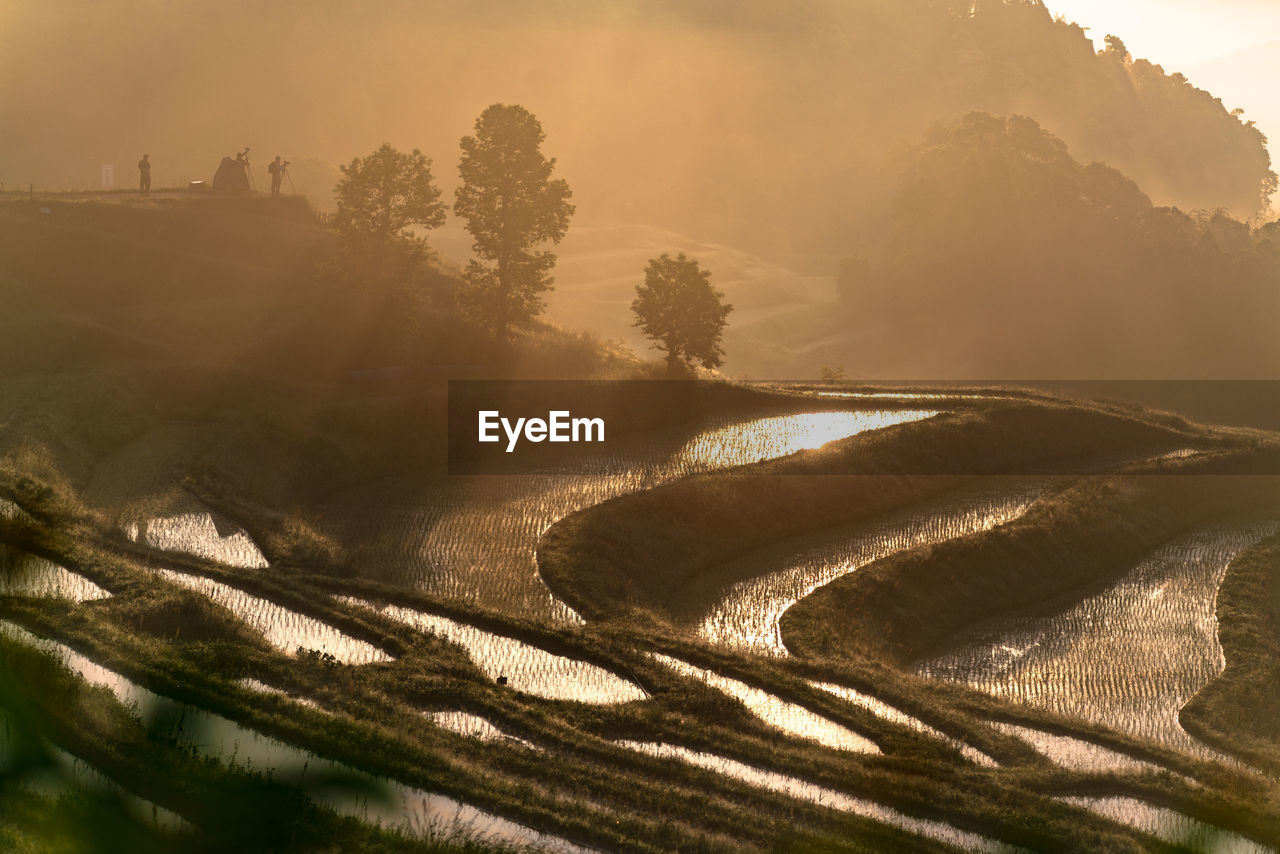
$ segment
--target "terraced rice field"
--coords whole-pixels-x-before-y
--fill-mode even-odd
[[[740,650],[779,656],[788,655],[778,626],[784,612],[801,599],[835,579],[890,554],[993,528],[1021,515],[1044,489],[1041,483],[1023,478],[1009,478],[1007,483],[975,489],[899,513],[881,517],[856,529],[813,538],[809,542],[766,554],[753,554],[744,559],[758,567],[756,576],[731,586],[702,620],[697,632],[705,641]]]
[[[124,529],[130,541],[152,549],[144,576],[199,592],[261,635],[280,661],[295,662],[298,649],[322,652],[336,662],[333,683],[353,686],[352,702],[403,712],[401,685],[409,685],[413,720],[433,723],[445,746],[468,745],[462,764],[476,768],[528,767],[529,759],[584,763],[601,785],[577,791],[592,816],[627,814],[610,786],[635,790],[643,803],[692,795],[644,769],[600,765],[602,750],[625,751],[707,770],[734,783],[727,797],[712,784],[693,797],[729,802],[746,787],[779,815],[800,808],[795,827],[815,834],[834,813],[891,827],[929,850],[1019,851],[1007,820],[982,833],[809,779],[910,779],[947,795],[952,818],[970,788],[1008,784],[1013,810],[1047,799],[1042,791],[1018,788],[1048,762],[1073,775],[1113,774],[1188,791],[1200,784],[1161,765],[1060,731],[965,716],[943,730],[931,724],[948,701],[920,688],[925,721],[878,695],[875,683],[851,680],[866,690],[804,675],[815,697],[800,704],[760,685],[656,650],[644,633],[610,635],[593,662],[554,652],[520,632],[529,623],[599,641],[576,613],[552,596],[537,574],[536,546],[548,527],[571,512],[680,477],[776,458],[869,430],[934,417],[946,405],[943,395],[926,395],[917,410],[824,410],[711,424],[692,435],[669,435],[605,461],[596,474],[455,478],[433,487],[415,508],[381,519],[369,552],[399,587],[430,602],[483,608],[490,626],[517,619],[506,634],[426,609],[384,604],[358,595],[334,595],[333,603],[420,635],[433,635],[464,650],[476,673],[455,666],[446,677],[474,682],[452,706],[440,697],[433,672],[398,670],[405,662],[331,624],[220,580],[164,567],[164,555],[179,552],[220,565],[219,577],[250,580],[271,567],[247,534],[203,511],[157,516]],[[917,677],[967,686],[1008,701],[1095,723],[1208,760],[1222,759],[1181,730],[1177,710],[1224,668],[1213,602],[1228,563],[1241,549],[1280,529],[1270,523],[1220,526],[1179,539],[1158,550],[1115,583],[1052,616],[1008,618],[972,629],[945,653],[918,664]],[[1042,478],[993,479],[876,519],[744,556],[751,568],[681,639],[738,661],[737,674],[756,661],[796,676],[777,626],[786,609],[815,590],[890,554],[991,530],[1021,516],[1048,487]],[[162,697],[66,646],[0,620],[0,635],[54,657],[146,720],[181,720],[170,736],[188,750],[287,784],[329,775],[354,779],[383,795],[374,799],[309,787],[312,799],[342,814],[417,832],[459,825],[496,838],[558,852],[588,849],[451,797],[365,772],[199,708]],[[1205,851],[1269,851],[1243,834],[1218,828],[1138,797],[1065,794],[1056,803],[1096,832],[1129,833],[1130,842],[1156,838]],[[707,694],[741,706],[775,742],[779,763],[754,763],[672,742],[672,735]],[[84,576],[8,548],[0,552],[0,597],[93,604],[112,595]],[[235,684],[259,697],[331,722],[346,713],[323,682],[300,694],[243,674]],[[707,846],[729,850],[742,814],[708,817]],[[494,703],[524,721],[516,738],[487,716]],[[353,679],[352,672],[374,662],[396,676],[380,682]],[[1043,758],[1022,768],[1009,742]],[[690,839],[663,824],[652,838]],[[700,723],[724,741],[722,722],[705,718]],[[0,515],[17,520],[23,511],[0,503]],[[1115,832],[1104,818],[1133,828]],[[816,763],[812,776],[797,755]],[[614,643],[637,644],[619,654]]]
[[[620,703],[646,699],[647,694],[632,682],[593,664],[555,654],[517,639],[500,635],[441,616],[396,606],[387,606],[376,610],[384,615],[445,639],[464,648],[478,667],[493,681],[501,680],[512,689],[539,697],[595,704]],[[370,608],[374,606],[354,600],[346,600]]]
[[[160,568],[156,573],[166,580],[201,593],[233,613],[261,634],[273,646],[290,656],[299,650],[312,650],[331,656],[341,663],[355,665],[392,660],[390,655],[366,642],[352,637],[330,625],[213,579]]]
[[[343,814],[424,834],[430,831],[447,832],[461,827],[480,835],[552,851],[577,852],[585,849],[443,796],[374,777],[247,728],[225,718],[163,697],[96,663],[63,644],[40,637],[10,623],[0,621],[0,634],[53,656],[92,685],[107,687],[123,705],[132,709],[146,721],[166,721],[173,728],[170,737],[199,754],[260,773],[273,781],[300,786],[307,780],[340,782],[331,788],[307,783],[306,791],[317,802]]]
[[[997,842],[937,821],[909,816],[887,806],[822,787],[798,778],[759,768],[714,754],[697,751],[671,744],[624,741],[621,746],[656,757],[676,759],[751,785],[834,809],[851,813],[968,851],[1000,853],[1019,851],[1016,847]]]
[[[0,544],[0,596],[7,596],[66,599],[77,602],[93,601],[106,598],[110,595],[107,591],[83,576],[71,572],[46,559]]]
[[[1131,825],[1148,834],[1167,843],[1180,845],[1195,851],[1211,852],[1211,854],[1271,854],[1273,849],[1237,835],[1212,826],[1172,810],[1154,806],[1133,798],[1117,797],[1066,797],[1064,801],[1111,819]]]
[[[968,631],[950,651],[920,663],[915,670],[924,677],[960,682],[1002,698],[1094,722],[1208,758],[1221,758],[1185,732],[1178,721],[1178,712],[1193,695],[1221,673],[1226,663],[1217,637],[1216,594],[1230,560],[1243,549],[1280,529],[1280,525],[1269,523],[1212,528],[1184,537],[1157,550],[1114,584],[1054,615],[1003,619]]]
[[[578,615],[551,595],[537,575],[536,550],[539,539],[553,523],[577,510],[689,474],[722,469],[786,455],[870,430],[934,416],[936,409],[856,411],[835,410],[748,419],[709,427],[688,437],[670,436],[603,463],[604,472],[591,475],[537,475],[502,477],[453,477],[446,486],[424,497],[421,509],[403,516],[381,520],[382,538],[373,554],[383,571],[394,572],[399,582],[431,595],[472,602],[492,609],[553,621],[580,621]]]
[[[767,724],[781,731],[800,738],[811,740],[831,749],[861,753],[880,754],[880,748],[867,738],[796,703],[782,699],[756,687],[670,656],[655,654],[654,659],[684,676],[697,680],[740,701],[747,709]]]

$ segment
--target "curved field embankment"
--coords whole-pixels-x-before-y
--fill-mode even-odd
[[[731,475],[700,475],[603,503],[566,517],[546,532],[538,548],[541,576],[558,596],[588,618],[606,618],[639,608],[685,619],[701,613],[726,585],[742,580],[745,562],[733,560],[769,544],[867,519],[946,492],[984,477],[1041,471],[1087,471],[1096,460],[1222,442],[1212,434],[1179,421],[1157,421],[1062,403],[996,402],[854,437],[816,450],[735,470]]]
[[[1219,637],[1227,664],[1224,672],[1191,700],[1181,713],[1183,726],[1208,743],[1226,748],[1274,773],[1280,773],[1280,535],[1274,535],[1241,552],[1228,568],[1217,598]]]
[[[1113,580],[1156,547],[1194,528],[1228,520],[1261,519],[1280,510],[1280,484],[1272,476],[1212,475],[1214,471],[1272,457],[1276,450],[1237,451],[1220,463],[1200,462],[1202,473],[1182,475],[1090,477],[1036,503],[1024,516],[996,529],[924,549],[895,554],[822,588],[793,607],[782,619],[783,639],[791,650],[801,656],[858,653],[905,663],[931,652],[964,626],[1014,612],[1047,609]]]

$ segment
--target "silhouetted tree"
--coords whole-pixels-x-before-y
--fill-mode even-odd
[[[697,261],[680,254],[674,259],[665,253],[658,258],[649,260],[644,283],[637,286],[637,295],[631,306],[638,320],[632,325],[640,328],[646,337],[654,340],[654,346],[666,352],[668,368],[672,374],[685,373],[695,361],[708,368],[720,367],[723,355],[720,340],[732,306],[723,302],[724,294],[713,289],[710,283],[710,271],[702,269]]]
[[[454,209],[474,238],[473,250],[480,259],[469,262],[458,301],[466,313],[490,329],[499,342],[505,341],[510,325],[528,321],[544,310],[542,294],[552,288],[555,256],[548,251],[535,251],[534,247],[547,242],[558,243],[564,235],[575,208],[568,200],[572,194],[564,179],[551,179],[556,159],[547,159],[539,149],[546,136],[534,115],[519,105],[493,104],[482,113],[475,125],[475,135],[462,138],[461,185],[457,188]]]
[[[1130,63],[1131,57],[1126,46],[1120,37],[1114,35],[1108,34],[1104,40],[1105,47],[1101,54],[1112,58],[1124,64]]]
[[[429,229],[443,225],[445,218],[445,206],[439,199],[441,192],[434,184],[429,161],[417,148],[406,155],[385,142],[370,155],[355,158],[341,169],[343,177],[334,189],[337,205],[335,224],[347,261],[364,268],[355,272],[365,275],[397,277],[408,273],[427,255],[427,240],[413,231],[414,227]]]

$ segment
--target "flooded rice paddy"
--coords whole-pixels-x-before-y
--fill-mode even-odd
[[[778,626],[784,612],[811,592],[859,568],[894,553],[996,527],[1023,514],[1044,489],[1042,482],[1021,478],[1007,478],[1000,483],[962,491],[905,511],[890,514],[854,528],[815,536],[805,542],[746,557],[756,575],[729,587],[701,622],[697,632],[705,641],[736,649],[779,656],[788,655]]]
[[[549,699],[574,701],[595,704],[613,704],[646,699],[648,695],[636,684],[597,665],[553,653],[523,641],[497,634],[441,616],[398,606],[378,607],[360,600],[348,599],[350,603],[370,608],[389,618],[435,635],[463,647],[476,665],[493,681],[505,676],[507,686],[514,690]]]
[[[124,526],[124,532],[129,539],[158,550],[186,553],[230,566],[242,568],[265,568],[269,563],[246,532],[237,526],[224,524],[221,531],[211,512],[192,512],[169,517],[154,518],[141,523],[133,522]]]
[[[802,706],[775,696],[763,690],[673,657],[652,653],[653,659],[687,677],[695,679],[740,701],[751,712],[767,724],[788,734],[818,743],[833,749],[872,754],[881,754],[879,747],[869,739]]]
[[[318,710],[321,708],[319,704],[309,698],[297,695],[280,688],[253,678],[243,678],[237,681],[240,687],[257,693],[281,697],[310,708]]]
[[[1006,698],[1104,724],[1184,750],[1213,756],[1179,727],[1176,714],[1187,699],[1223,669],[1212,605],[1226,565],[1238,550],[1280,528],[1276,524],[1215,528],[1165,546],[1110,588],[1053,617],[1008,619],[974,630],[952,652],[918,665],[924,676],[962,682]],[[521,618],[563,623],[580,619],[543,586],[536,569],[536,543],[549,526],[573,511],[682,476],[776,458],[866,431],[936,416],[932,402],[957,395],[861,393],[856,397],[917,400],[922,409],[814,412],[721,422],[693,435],[669,434],[600,461],[593,473],[451,478],[433,487],[408,511],[376,520],[369,562],[389,567],[392,580],[430,594],[467,601]],[[808,538],[753,557],[754,577],[730,588],[696,628],[701,640],[737,650],[785,657],[777,623],[787,608],[816,589],[889,554],[993,528],[1020,516],[1045,489],[1044,480],[1013,478],[968,489],[858,526]],[[3,622],[0,633],[53,654],[93,684],[103,685],[147,719],[175,712],[182,741],[204,754],[307,788],[313,798],[345,814],[413,830],[460,825],[502,838],[564,851],[579,848],[440,795],[373,778],[222,718],[157,696],[65,647]],[[448,618],[406,608],[344,600],[462,646],[485,677],[532,696],[594,704],[638,702],[649,697],[637,683],[607,669]],[[784,774],[672,745],[621,741],[628,749],[704,767],[754,786],[853,813],[968,851],[1017,850],[946,823],[922,819]],[[228,608],[286,654],[313,648],[350,665],[392,660],[390,655],[327,624],[212,579],[161,569],[157,573]],[[880,755],[875,742],[794,702],[671,656],[652,656],[665,666],[736,699],[767,725],[836,750]],[[161,551],[183,552],[242,569],[262,569],[268,562],[246,533],[206,512],[169,513],[126,525],[129,538]],[[1125,797],[1063,799],[1170,841],[1193,841],[1198,850],[1251,852],[1268,850],[1167,809]],[[1079,773],[1149,773],[1160,767],[1089,742],[1029,727],[994,723],[1064,768]],[[50,563],[0,552],[0,595],[57,596],[83,601],[110,595],[91,582]],[[865,692],[816,681],[814,687],[957,750],[975,765],[996,767],[991,757]],[[442,729],[474,739],[517,741],[481,715],[449,709],[423,713]],[[286,698],[319,712],[317,703],[248,678],[242,687]],[[328,790],[308,784],[331,775],[357,781],[354,788]],[[13,518],[21,511],[0,500],[0,514]]]
[[[464,832],[552,851],[579,852],[588,850],[452,799],[371,775],[324,758],[211,713],[163,697],[94,662],[64,644],[35,635],[14,624],[0,621],[0,634],[56,658],[89,683],[106,687],[125,705],[154,727],[159,721],[170,728],[169,736],[201,755],[260,774],[276,782],[301,787],[312,800],[341,814],[419,834]]]
[[[857,411],[839,410],[782,415],[719,423],[693,435],[665,434],[596,462],[593,474],[454,477],[422,497],[415,509],[395,514],[359,514],[341,524],[356,525],[362,541],[370,544],[371,561],[395,576],[396,581],[432,595],[468,601],[493,609],[556,622],[581,621],[574,611],[551,594],[537,574],[536,550],[539,539],[552,524],[573,512],[630,492],[651,488],[684,475],[742,465],[786,455],[871,430],[933,417],[938,411],[921,409]]]
[[[70,571],[48,560],[5,545],[0,545],[0,596],[9,596],[66,599],[77,602],[91,601],[110,597],[110,593],[88,579]]]
[[[848,812],[968,851],[983,852],[1010,852],[1018,849],[937,821],[912,817],[886,806],[811,783],[798,778],[762,769],[721,756],[664,743],[620,741],[618,745],[659,758],[674,758],[760,788],[841,811]]]
[[[845,686],[821,682],[810,682],[813,687],[834,695],[852,704],[868,710],[882,718],[913,730],[931,739],[945,743],[956,749],[968,760],[984,767],[998,767],[998,763],[991,757],[957,739],[948,736],[934,728],[870,695]]]
[[[195,828],[179,815],[128,791],[84,760],[46,742],[42,742],[43,753],[40,766],[25,764],[32,760],[30,742],[22,747],[24,758],[20,761],[13,745],[14,733],[12,719],[6,709],[0,708],[0,772],[10,784],[18,780],[23,788],[46,798],[56,799],[76,790],[114,797],[133,820],[161,829],[178,832],[190,832]]]
[[[1083,773],[1155,773],[1165,770],[1160,766],[1078,738],[1052,733],[1035,728],[994,721],[991,726],[1004,734],[1021,739],[1041,754],[1062,768]]]
[[[324,622],[301,614],[213,579],[162,569],[156,572],[166,580],[200,593],[229,610],[261,634],[270,644],[286,654],[293,655],[300,649],[313,650],[330,655],[345,664],[364,664],[391,660],[392,656],[369,643],[352,637]]]
[[[470,712],[460,710],[429,711],[424,715],[442,729],[466,737],[486,741],[506,740],[523,744],[530,747],[535,747],[528,741],[509,735],[484,717]]]
[[[1066,802],[1154,836],[1168,843],[1180,845],[1190,850],[1207,854],[1275,854],[1274,850],[1239,835],[1213,826],[1170,809],[1155,806],[1134,798],[1124,797],[1082,797],[1073,796],[1061,798]]]
[[[1188,735],[1178,722],[1178,712],[1193,695],[1221,673],[1226,663],[1217,637],[1216,594],[1229,563],[1239,551],[1280,529],[1280,525],[1270,523],[1217,527],[1186,536],[1155,551],[1114,584],[1055,615],[1001,619],[967,631],[951,651],[918,664],[916,672],[927,677],[961,682],[997,696],[1090,721],[1208,758],[1221,758]]]

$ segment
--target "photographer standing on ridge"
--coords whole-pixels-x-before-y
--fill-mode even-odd
[[[289,165],[287,161],[282,161],[278,154],[267,168],[271,176],[271,196],[275,197],[280,195],[280,189],[283,178]]]
[[[149,195],[151,184],[151,165],[149,159],[149,154],[144,154],[138,164],[138,168],[140,172],[140,194],[144,196]]]

